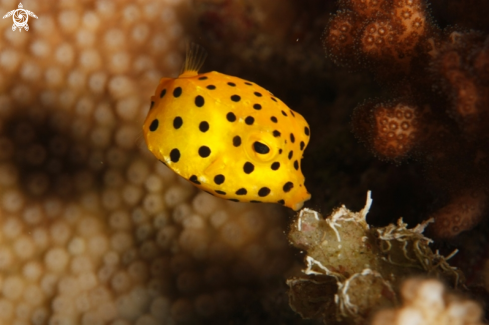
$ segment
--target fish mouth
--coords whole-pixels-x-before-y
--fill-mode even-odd
[[[311,194],[307,192],[308,191],[304,189],[304,191],[305,193],[301,195],[303,197],[297,200],[293,200],[297,203],[295,203],[291,205],[286,205],[288,206],[295,211],[297,211],[303,207],[305,202],[311,199]]]

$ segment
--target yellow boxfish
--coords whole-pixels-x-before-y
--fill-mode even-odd
[[[213,71],[198,74],[206,56],[205,50],[193,43],[187,51],[186,61],[183,71],[178,78],[162,78],[151,100],[151,107],[143,126],[143,131],[148,148],[157,158],[174,171],[200,188],[215,196],[239,202],[273,202],[298,210],[310,196],[304,184],[305,179],[299,167],[303,152],[309,142],[310,132],[308,124],[300,114],[291,110],[283,102],[268,91],[252,82]]]

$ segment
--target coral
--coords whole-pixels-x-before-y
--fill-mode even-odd
[[[365,69],[373,73],[384,88],[385,95],[367,101],[356,108],[353,115],[353,130],[357,137],[379,158],[398,163],[412,159],[422,164],[431,191],[440,197],[451,197],[451,203],[447,202],[431,213],[436,222],[431,225],[433,236],[448,239],[474,227],[487,212],[487,196],[489,180],[486,172],[488,165],[488,137],[485,131],[489,125],[487,107],[489,100],[487,69],[488,59],[487,50],[488,38],[480,32],[462,30],[453,27],[442,30],[435,25],[428,12],[425,0],[376,1],[346,0],[339,2],[339,10],[331,19],[324,33],[323,44],[326,52],[337,64],[357,69]],[[460,212],[467,198],[466,193],[476,193],[477,203],[472,202],[467,205],[475,206],[471,213]],[[454,229],[447,232],[449,226]]]
[[[356,108],[354,123],[354,127],[361,140],[366,142],[368,146],[372,147],[375,153],[382,158],[397,161],[409,156],[419,143],[423,141],[424,128],[423,114],[417,110],[415,106],[405,101],[397,100],[393,102],[383,103],[368,102]]]
[[[433,33],[425,3],[421,0],[413,0],[405,1],[401,0],[391,1],[382,0],[376,1],[352,0],[341,0],[338,12],[330,21],[323,36],[323,44],[328,55],[338,64],[355,67],[362,65],[376,71],[381,76],[386,78],[411,70],[411,60],[417,55],[416,49],[425,38]]]
[[[150,98],[160,77],[177,75],[182,61],[188,19],[192,14],[188,1],[62,1],[24,1],[24,8],[35,12],[39,19],[31,21],[29,32],[12,33],[9,20],[0,20],[0,211],[0,324],[164,324],[209,322],[228,323],[228,317],[246,310],[253,302],[267,299],[263,283],[275,289],[281,285],[269,279],[279,278],[291,263],[290,251],[283,233],[283,210],[278,206],[229,203],[199,191],[153,158],[141,140],[141,126],[150,104]],[[1,1],[0,12],[6,12],[18,6],[12,1]]]
[[[403,300],[402,306],[394,309],[383,310],[376,313],[373,317],[371,324],[373,325],[394,324],[398,325],[405,324],[462,324],[467,325],[471,324],[475,325],[484,324],[482,320],[483,314],[481,306],[474,301],[449,293],[440,281],[433,279],[426,279],[412,278],[407,280],[402,284],[400,292]]]
[[[450,115],[458,124],[460,128],[468,138],[486,138],[484,128],[489,121],[489,117],[486,108],[488,104],[486,96],[489,78],[488,72],[486,67],[489,63],[487,44],[487,40],[484,36],[477,32],[465,32],[453,31],[449,36],[449,40],[439,48],[439,52],[437,57],[434,61],[433,69],[441,79],[441,84],[443,88],[450,97],[452,104],[448,111]]]
[[[456,251],[448,257],[441,256],[438,252],[433,252],[429,246],[432,241],[422,234],[429,221],[410,229],[399,219],[397,225],[391,224],[385,227],[370,227],[365,220],[372,203],[369,192],[366,205],[360,212],[355,213],[343,206],[333,211],[331,215],[324,219],[318,212],[304,208],[297,217],[289,233],[289,239],[297,247],[306,251],[305,261],[307,268],[303,271],[307,276],[290,278],[287,282],[290,288],[289,293],[291,307],[305,318],[321,318],[325,321],[333,319],[362,324],[373,310],[380,307],[391,306],[396,303],[397,295],[394,289],[400,279],[417,274],[430,274],[448,280],[456,286],[464,281],[463,274],[455,268],[450,266],[447,261]]]
[[[439,238],[453,238],[461,232],[463,231],[472,229],[481,219],[485,210],[487,202],[487,197],[484,192],[475,190],[469,191],[462,191],[456,196],[451,199],[449,203],[435,212],[432,216],[438,226],[433,228],[432,231],[433,235]]]

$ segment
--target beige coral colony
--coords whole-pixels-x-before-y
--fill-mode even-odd
[[[489,297],[489,265],[484,238],[487,194],[487,149],[487,89],[489,57],[484,24],[478,30],[437,27],[423,0],[342,0],[336,2],[323,0],[111,0],[0,0],[0,111],[0,325],[323,324],[484,324],[484,299]],[[185,45],[192,41],[200,43],[209,51],[208,71],[215,70],[259,82],[311,122],[311,143],[303,158],[306,185],[314,198],[298,213],[275,204],[236,203],[218,198],[199,190],[155,159],[145,146],[141,128],[160,77],[177,77],[184,59]],[[384,208],[377,198],[372,174],[389,185],[386,169],[405,168],[398,163],[412,158],[427,174],[427,183],[444,190],[444,201],[433,201],[431,213],[404,222],[402,210],[370,226],[366,218]],[[346,181],[349,172],[330,172],[341,165],[340,161],[366,162],[358,182]],[[369,78],[354,74],[366,70],[375,75],[378,84],[400,82],[383,98],[369,88]],[[441,104],[451,108],[440,110],[424,92],[435,87]],[[420,79],[412,71],[425,67],[433,74]],[[463,166],[473,177],[456,177]],[[477,10],[469,12],[476,17],[459,22],[477,22]],[[457,159],[459,148],[465,154],[463,163]],[[345,129],[346,136],[330,136]],[[352,138],[351,125],[359,141]]]

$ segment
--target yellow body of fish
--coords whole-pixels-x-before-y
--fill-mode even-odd
[[[267,202],[280,203],[297,211],[310,196],[305,187],[300,165],[303,152],[309,141],[310,132],[308,124],[302,116],[288,108],[285,104],[265,89],[249,81],[216,72],[198,74],[198,70],[202,64],[204,59],[198,49],[187,53],[186,65],[182,74],[176,79],[162,78],[151,101],[151,107],[143,127],[144,136],[149,150],[161,161],[177,173],[205,191],[219,197],[241,202]]]

